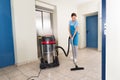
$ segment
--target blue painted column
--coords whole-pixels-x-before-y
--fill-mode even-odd
[[[106,22],[106,0],[102,0],[102,80],[105,80],[106,78],[106,74],[105,76],[106,72],[106,39],[105,30],[104,32],[105,28],[105,25],[104,25]]]
[[[0,68],[5,67],[11,65],[13,65],[15,63],[14,58],[14,53],[13,38],[12,26],[11,11],[11,7],[10,0],[0,0]]]

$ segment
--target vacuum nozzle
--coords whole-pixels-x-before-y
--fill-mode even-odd
[[[79,67],[76,65],[75,64],[75,68],[71,68],[71,71],[80,70],[84,70],[84,67]]]

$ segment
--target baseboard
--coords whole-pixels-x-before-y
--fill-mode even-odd
[[[25,65],[26,64],[33,63],[39,60],[39,58],[37,59],[35,59],[22,62],[14,64],[17,66]]]

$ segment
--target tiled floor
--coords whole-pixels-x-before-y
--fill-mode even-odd
[[[70,58],[70,57],[67,58],[62,55],[59,55],[60,65],[59,67],[48,69],[42,70],[40,76],[38,78],[34,78],[34,80],[101,80],[101,52],[96,51],[98,50],[92,49],[81,49],[83,50],[79,50],[78,59],[77,63],[78,63],[79,66],[84,66],[85,68],[85,70],[81,71],[82,70],[74,71],[70,71],[70,68],[74,67],[74,66],[71,59]],[[31,77],[29,76],[34,76],[38,75],[39,70],[40,72],[39,65],[39,61],[36,61],[36,62],[24,65],[18,67],[14,66],[7,67],[2,69],[0,69],[0,80],[27,80],[27,78]]]

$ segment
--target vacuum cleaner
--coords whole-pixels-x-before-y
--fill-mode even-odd
[[[40,65],[40,69],[44,69],[54,67],[59,66],[58,51],[59,48],[62,49],[63,52],[66,57],[69,55],[70,43],[73,45],[73,41],[71,42],[70,36],[68,39],[68,48],[67,52],[65,51],[63,47],[59,46],[57,46],[56,41],[54,35],[50,35],[52,36],[43,36],[40,45],[41,43],[41,49],[42,51],[40,61],[41,62]],[[78,66],[74,60],[73,58],[73,62],[75,66],[75,68],[71,68],[71,71],[76,70],[84,70],[84,67],[78,67]]]

